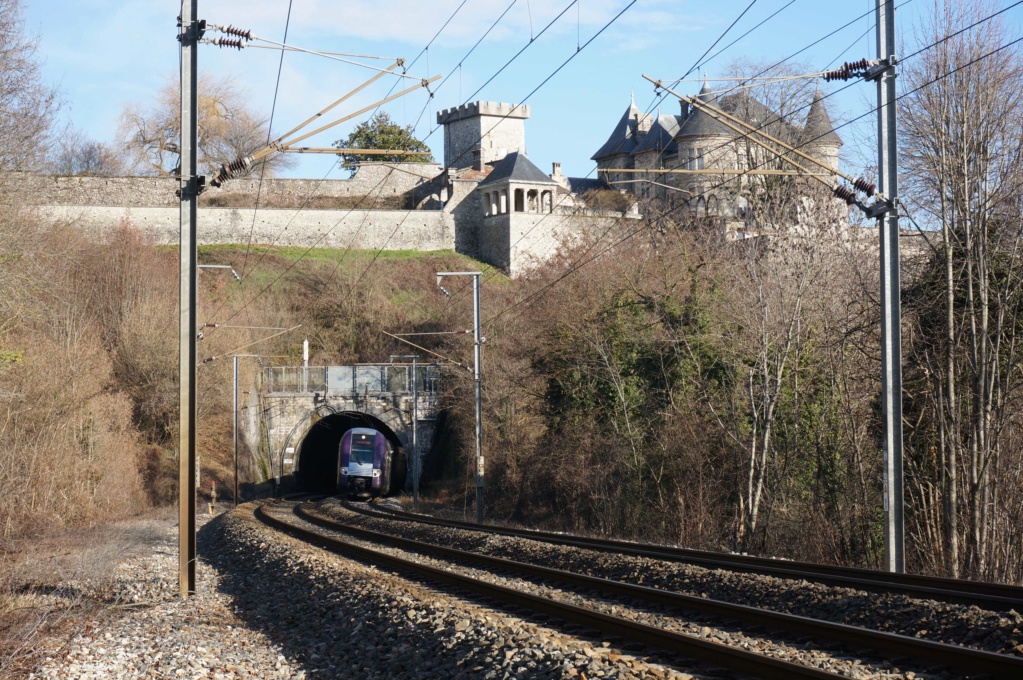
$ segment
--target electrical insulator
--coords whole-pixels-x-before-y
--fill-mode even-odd
[[[861,72],[866,71],[871,65],[870,61],[866,59],[862,59],[854,62],[845,62],[840,68],[826,72],[822,76],[825,81],[829,82],[833,80],[848,80],[852,77],[861,75]]]
[[[855,193],[847,187],[839,185],[833,189],[835,196],[844,201],[847,205],[853,205],[857,199]]]
[[[869,197],[872,197],[876,192],[877,186],[861,177],[854,181],[854,187],[863,192]]]
[[[225,34],[238,36],[239,38],[243,38],[248,41],[252,41],[252,32],[249,30],[245,30],[231,26],[229,26],[223,29],[222,29]]]
[[[222,165],[216,176],[211,180],[210,184],[215,187],[221,187],[225,182],[233,177],[235,173],[248,167],[251,163],[251,159],[247,157],[237,159],[228,164]]]
[[[241,39],[233,39],[218,37],[214,39],[206,42],[221,47],[232,47],[240,50],[246,46]]]

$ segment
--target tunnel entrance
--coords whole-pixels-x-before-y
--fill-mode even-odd
[[[350,429],[357,427],[366,427],[373,428],[383,433],[394,447],[401,478],[395,480],[399,489],[403,486],[405,465],[405,456],[402,444],[394,432],[381,421],[371,415],[352,411],[332,414],[324,417],[315,423],[306,434],[298,448],[295,478],[298,490],[311,493],[334,493],[337,489],[338,461],[338,451],[342,436]]]

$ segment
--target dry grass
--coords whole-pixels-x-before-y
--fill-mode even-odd
[[[112,584],[116,566],[127,558],[153,550],[163,538],[175,509],[169,508],[141,517],[85,529],[64,531],[35,537],[0,541],[0,678],[26,676],[41,656],[57,654],[77,634],[86,629],[117,601]]]

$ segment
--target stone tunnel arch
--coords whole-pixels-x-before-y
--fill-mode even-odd
[[[345,432],[354,427],[371,427],[383,433],[392,444],[397,461],[395,472],[398,476],[393,487],[401,489],[404,484],[406,465],[404,448],[399,438],[387,424],[370,414],[354,411],[342,411],[323,416],[309,427],[296,450],[296,465],[294,476],[298,490],[313,493],[333,493],[337,490],[336,483],[338,471],[338,447]]]

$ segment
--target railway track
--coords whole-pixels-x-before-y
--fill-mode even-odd
[[[978,607],[994,611],[1023,610],[1023,587],[985,582],[969,581],[909,574],[901,574],[871,570],[712,552],[608,539],[589,538],[559,533],[515,529],[440,519],[386,507],[376,510],[365,504],[346,503],[344,507],[359,513],[450,528],[491,533],[510,537],[623,555],[682,562],[707,568],[759,574],[779,578],[811,581],[831,586],[852,588],[887,594],[895,594]]]
[[[523,608],[607,633],[673,654],[680,654],[762,677],[777,678],[832,678],[845,676],[680,633],[678,623],[670,623],[683,611],[767,629],[855,648],[857,655],[868,649],[876,659],[894,656],[921,659],[925,668],[938,663],[974,676],[1023,677],[1023,659],[1014,657],[737,605],[482,555],[384,534],[337,521],[314,509],[311,504],[258,509],[257,516],[266,523],[333,550],[345,552],[432,580],[470,591],[517,608]],[[544,591],[540,594],[493,583],[496,574],[501,579],[529,581]],[[606,613],[618,609],[632,611],[637,607],[648,614],[624,616]],[[639,620],[652,618],[658,622],[655,626]],[[491,575],[481,578],[476,572],[482,570]],[[443,561],[439,566],[426,563],[438,559]],[[582,598],[584,604],[565,602]],[[380,549],[382,543],[392,549]],[[547,595],[552,590],[561,595]]]

